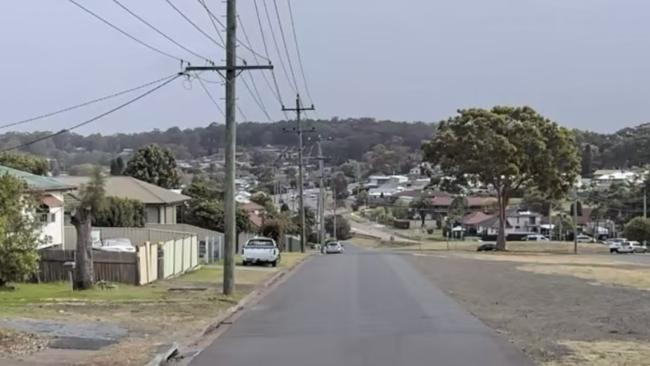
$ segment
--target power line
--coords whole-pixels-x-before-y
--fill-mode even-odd
[[[225,46],[219,43],[202,29],[188,17],[177,7],[169,0],[165,0],[176,12],[198,31],[208,39],[220,48],[225,49]]]
[[[195,52],[178,42],[169,36],[135,13],[117,0],[112,1],[128,13],[144,24],[177,46],[181,48],[191,54],[197,57],[205,60],[209,62],[213,62],[210,59]]]
[[[243,121],[248,121],[248,118],[239,105],[237,105],[237,109],[239,113],[240,114]]]
[[[248,91],[252,98],[256,104],[265,115],[271,123],[272,119],[269,114],[261,99],[258,100],[259,96],[260,98],[258,91],[257,94],[257,98],[255,95],[248,84],[245,78],[241,79],[245,87]]]
[[[183,75],[182,73],[177,74],[177,75],[170,77],[163,83],[130,100],[97,116],[55,133],[44,136],[16,146],[0,150],[0,152],[5,152],[25,147],[69,132],[89,124],[96,121],[121,109],[151,94],[174,81]]]
[[[299,90],[296,76],[294,70],[289,51],[284,31],[280,14],[277,3],[277,0],[273,0],[273,2],[280,32],[282,41],[284,46],[284,48],[292,78],[294,84],[297,92]]]
[[[313,105],[313,99],[311,95],[306,76],[305,72],[298,40],[294,17],[292,7],[291,0],[287,0],[288,7],[289,11],[290,19],[296,51],[298,57],[298,61],[301,74],[303,79],[305,90],[310,101]]]
[[[296,86],[292,85],[287,69],[282,57],[276,35],[275,34],[267,4],[266,0],[262,0],[262,4],[263,4],[267,21],[269,25],[270,31],[275,48],[281,66],[284,72],[284,74],[290,87],[291,87],[296,94],[298,93]],[[277,79],[274,75],[275,81],[277,85]]]
[[[175,74],[171,75],[143,84],[139,86],[122,91],[106,96],[61,109],[56,111],[47,113],[19,121],[2,125],[0,125],[0,129],[3,129],[23,124],[50,117],[66,112],[81,108],[90,105],[126,94],[161,82],[175,75]]]
[[[282,107],[283,103],[280,94],[276,94],[276,91],[271,84],[265,73],[262,73],[263,78],[267,86],[280,104]],[[251,43],[247,32],[246,31],[244,24],[242,21],[240,16],[238,14],[238,19],[241,26],[242,32],[244,36],[248,43]],[[256,63],[260,63],[258,58],[257,55],[254,55],[254,60],[255,58]],[[267,51],[267,55],[268,57],[268,53]],[[254,83],[254,78],[253,81]]]
[[[214,17],[211,11],[207,5],[204,0],[198,0],[198,1],[206,11],[213,27],[219,38],[221,42],[225,49],[225,43],[226,43],[220,31],[215,22],[216,17]],[[223,24],[220,21],[219,23],[223,28],[225,28]]]
[[[104,23],[120,33],[136,42],[141,45],[147,48],[160,54],[178,61],[184,62],[182,59],[148,44],[133,36],[127,32],[116,26],[92,11],[73,0],[67,0],[89,14],[93,16]]]
[[[200,81],[199,82],[205,92],[210,99],[224,117],[225,117],[225,113],[220,105],[210,92],[209,90],[204,83],[202,79],[198,77],[198,75],[197,74],[196,79]]]

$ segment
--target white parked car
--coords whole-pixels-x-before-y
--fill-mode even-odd
[[[342,244],[338,241],[336,241],[332,240],[332,241],[327,242],[325,248],[325,253],[328,254],[341,254],[344,252],[344,248]]]
[[[136,253],[136,249],[129,238],[114,238],[112,239],[105,239],[99,242],[93,243],[93,248],[101,251],[110,252]]]
[[[529,235],[526,237],[526,241],[549,241],[549,240],[546,236],[537,234],[533,235]]]
[[[646,245],[644,244],[642,244],[636,241],[630,241],[629,243],[635,253],[647,253],[648,250]]]
[[[594,239],[588,235],[580,234],[577,236],[577,242],[582,243],[590,243],[594,242]]]
[[[635,251],[634,247],[630,244],[630,242],[625,239],[613,239],[608,241],[609,243],[609,247],[610,253],[624,254],[625,253],[634,253]]]
[[[273,239],[261,237],[257,237],[248,240],[243,248],[242,257],[242,262],[244,266],[257,263],[270,264],[275,268],[280,261],[281,256],[277,245]]]

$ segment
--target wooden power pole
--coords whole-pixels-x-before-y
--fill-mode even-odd
[[[236,33],[237,29],[237,17],[236,0],[227,0],[226,49],[226,66],[219,66],[187,67],[185,71],[216,71],[220,73],[225,70],[226,104],[225,112],[226,116],[226,138],[225,161],[226,178],[224,186],[225,190],[224,211],[225,211],[224,256],[223,293],[228,296],[235,291],[235,282],[234,273],[235,267],[236,227],[235,181],[236,169],[235,161],[236,149],[236,79],[239,72],[247,70],[273,70],[273,65],[248,65],[238,66],[236,53],[237,39]]]
[[[298,155],[299,174],[298,178],[299,198],[299,205],[301,220],[301,252],[305,253],[306,231],[306,226],[304,202],[303,166],[303,132],[301,125],[301,113],[304,111],[311,111],[315,110],[314,106],[308,107],[302,107],[300,95],[297,95],[296,100],[296,108],[287,108],[283,106],[282,110],[285,111],[296,112],[296,126],[295,131],[298,135]]]

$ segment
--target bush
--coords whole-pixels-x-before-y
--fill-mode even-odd
[[[93,225],[101,227],[144,227],[145,223],[144,210],[144,205],[142,202],[135,200],[116,197],[108,197],[101,210],[98,211],[93,218]]]
[[[641,217],[637,217],[628,222],[625,226],[624,230],[626,238],[630,240],[637,241],[641,242],[650,240],[650,219],[646,219]]]

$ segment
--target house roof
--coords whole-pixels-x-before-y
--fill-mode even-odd
[[[75,189],[74,185],[67,184],[59,179],[45,176],[41,176],[0,165],[0,175],[7,174],[23,180],[25,181],[30,190],[41,191],[66,191]]]
[[[451,205],[453,201],[453,197],[449,196],[439,196],[437,195],[432,198],[431,199],[431,204],[434,206],[441,206],[445,207]]]
[[[249,202],[247,203],[241,204],[240,206],[244,211],[249,212],[259,211],[264,210],[264,207],[254,202]]]
[[[261,228],[263,224],[263,219],[261,215],[256,214],[253,212],[249,212],[248,218],[251,225],[255,228]]]
[[[474,212],[467,215],[462,219],[462,224],[465,225],[471,225],[469,226],[477,225],[489,219],[491,219],[495,217],[495,215],[489,215],[479,211],[480,212]]]
[[[105,186],[106,196],[133,199],[141,202],[145,204],[166,204],[181,203],[192,198],[169,190],[137,179],[132,177],[124,176],[112,176],[106,178]],[[90,177],[61,177],[60,180],[67,184],[79,187],[84,184],[86,184],[90,181]]]
[[[483,207],[491,205],[497,203],[497,199],[493,197],[471,196],[466,198],[466,206],[471,207]]]

